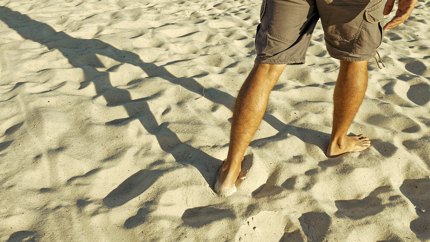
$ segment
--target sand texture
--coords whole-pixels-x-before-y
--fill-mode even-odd
[[[386,68],[379,70],[373,60],[369,65],[369,86],[362,107],[351,128],[352,133],[369,135],[374,145],[366,151],[329,159],[325,155],[331,129],[332,97],[339,64],[327,54],[320,24],[315,30],[305,65],[288,67],[273,90],[264,120],[247,154],[252,164],[248,176],[236,194],[228,198],[219,197],[212,191],[217,170],[228,151],[230,124],[235,96],[251,68],[255,57],[254,44],[255,28],[259,21],[260,0],[188,1],[162,0],[86,0],[46,1],[28,0],[12,1],[0,0],[0,241],[310,241],[430,241],[430,2],[420,0],[410,21],[394,30],[386,33],[379,51]]]

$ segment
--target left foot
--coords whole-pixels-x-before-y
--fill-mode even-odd
[[[345,136],[341,138],[331,140],[327,151],[327,155],[328,157],[332,157],[351,152],[357,152],[362,151],[370,147],[371,141],[370,143],[370,139],[364,136],[360,135],[355,135],[353,136]]]
[[[221,196],[225,197],[229,196],[233,194],[237,191],[237,187],[241,184],[242,181],[246,179],[247,171],[248,170],[236,169],[238,168],[229,167],[225,160],[221,166],[219,170],[219,172],[217,176],[217,181],[215,185],[215,192],[219,194]]]

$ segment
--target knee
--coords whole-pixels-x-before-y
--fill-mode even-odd
[[[253,70],[254,74],[269,81],[271,81],[276,82],[282,73],[286,66],[286,64],[271,64],[259,63],[255,63]]]
[[[347,67],[345,68],[352,67],[361,67],[366,66],[367,68],[368,62],[367,60],[359,61],[354,61],[340,60],[340,66],[343,67]]]
[[[254,66],[254,68],[264,70],[268,72],[278,72],[278,71],[282,72],[284,69],[286,65],[287,64],[274,64],[260,63],[256,62]]]
[[[368,62],[367,60],[363,61],[349,61],[341,60],[340,63],[340,67],[339,74],[342,75],[352,75],[354,76],[364,74],[362,75],[367,75],[368,69]]]

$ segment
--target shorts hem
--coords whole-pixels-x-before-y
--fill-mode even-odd
[[[344,61],[356,62],[359,61],[367,61],[373,58],[374,55],[368,55],[370,56],[357,57],[353,57],[337,56],[330,56],[332,57],[339,60]]]
[[[343,51],[329,46],[330,45],[326,45],[326,47],[330,56],[333,58],[340,60],[353,62],[360,61],[367,61],[371,59],[375,56],[376,52],[376,48],[373,53],[369,54],[354,54],[350,52]]]
[[[331,57],[340,60],[353,62],[360,61],[367,61],[371,59],[375,56],[377,49],[380,45],[376,46],[375,47],[375,48],[367,48],[366,52],[362,51],[365,49],[361,48],[354,47],[350,50],[349,51],[340,49],[334,46],[330,45],[330,43],[326,41],[326,48],[328,52]],[[362,52],[360,53],[356,53],[360,51]],[[369,50],[370,49],[370,53],[368,52]]]
[[[305,59],[300,59],[282,60],[276,60],[266,59],[258,58],[258,56],[255,60],[256,63],[267,64],[291,64],[289,65],[296,64],[294,65],[303,64],[305,63]]]

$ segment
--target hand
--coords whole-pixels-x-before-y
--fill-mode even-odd
[[[398,8],[396,14],[392,20],[387,23],[384,27],[384,30],[391,29],[401,24],[408,19],[412,12],[413,8],[414,8],[417,1],[418,0],[398,0]],[[384,15],[388,15],[392,10],[394,5],[394,0],[387,0],[383,13]]]

